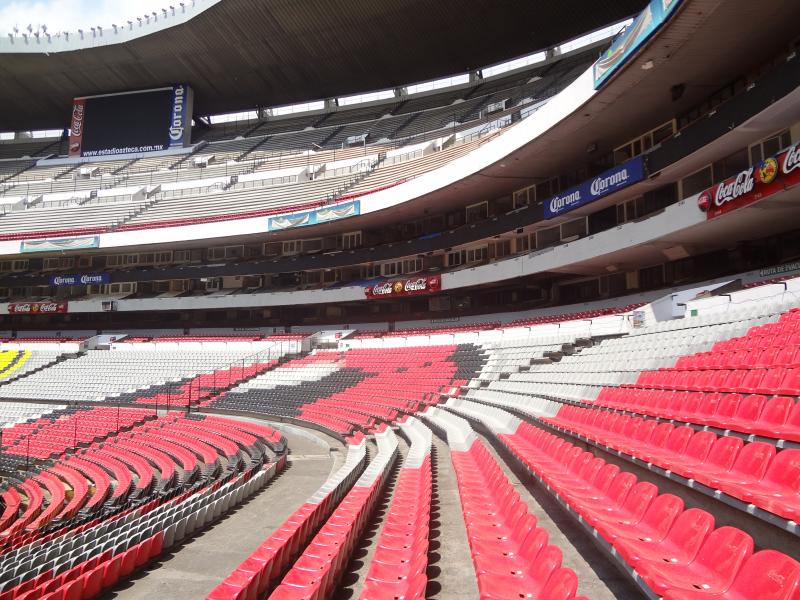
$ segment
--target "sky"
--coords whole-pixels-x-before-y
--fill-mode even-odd
[[[0,34],[5,35],[12,32],[14,27],[18,27],[20,33],[26,32],[29,23],[35,32],[40,25],[45,25],[50,34],[63,31],[75,32],[79,29],[87,30],[91,27],[111,28],[111,24],[126,25],[128,20],[136,22],[136,17],[156,11],[161,15],[161,8],[179,7],[179,0],[0,0]],[[184,0],[188,6],[192,0]]]

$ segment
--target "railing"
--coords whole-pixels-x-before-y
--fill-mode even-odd
[[[213,372],[212,387],[213,395],[217,395],[222,391],[228,391],[235,388],[247,379],[246,374],[247,367],[258,364],[268,364],[274,361],[277,362],[286,357],[299,353],[300,340],[275,341],[272,346],[217,368]],[[203,390],[200,386],[199,378],[202,374],[194,377],[189,383],[188,394],[186,409],[187,415],[192,411],[194,399],[194,410],[198,409],[201,402],[211,396],[202,395]],[[217,381],[218,373],[229,372],[227,377],[228,385],[224,385],[220,375],[219,386]],[[166,410],[170,410],[170,401],[174,387],[170,385],[168,395]],[[239,376],[235,384],[231,384],[239,369]]]

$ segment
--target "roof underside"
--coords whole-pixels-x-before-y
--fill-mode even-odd
[[[558,44],[636,13],[646,4],[645,0],[535,0],[527,2],[497,2],[493,0],[302,0],[224,0],[184,24],[125,43],[61,53],[4,54],[0,63],[0,79],[4,83],[0,98],[0,131],[67,127],[73,96],[151,88],[179,82],[188,82],[195,90],[195,116],[230,112],[261,106],[272,106],[388,88],[464,72]]]

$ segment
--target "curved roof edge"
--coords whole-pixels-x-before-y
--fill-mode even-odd
[[[138,22],[128,21],[122,26],[109,25],[104,29],[100,27],[89,27],[85,30],[70,32],[60,31],[53,34],[43,32],[10,34],[0,37],[0,53],[11,54],[32,54],[37,53],[46,54],[84,50],[124,43],[159,32],[175,26],[184,24],[220,2],[222,0],[191,0],[186,3],[180,2],[177,8],[163,9],[151,19],[146,20],[138,19]]]

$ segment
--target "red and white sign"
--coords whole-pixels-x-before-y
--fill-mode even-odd
[[[441,276],[437,275],[433,276],[423,276],[401,280],[388,281],[380,283],[364,288],[365,294],[368,299],[375,299],[437,293],[441,290]]]
[[[10,303],[8,306],[8,313],[17,315],[26,314],[62,314],[68,312],[68,301],[60,301],[58,302],[38,302]]]
[[[81,156],[82,140],[85,122],[85,104],[86,100],[83,98],[76,98],[73,102],[73,106],[70,129],[68,156],[73,157],[77,157]]]
[[[709,220],[755,202],[800,183],[800,141],[775,157],[767,158],[757,166],[753,166],[733,177],[727,179],[701,193],[698,198],[698,208],[707,214]]]

